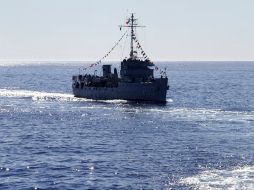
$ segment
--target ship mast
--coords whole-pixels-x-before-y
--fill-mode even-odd
[[[138,20],[134,18],[134,13],[132,13],[130,18],[129,19],[126,24],[128,25],[121,25],[120,28],[125,27],[127,27],[131,28],[131,37],[130,52],[130,59],[134,60],[135,59],[134,54],[134,47],[133,43],[134,45],[135,35],[134,28],[140,27],[144,27],[146,26],[142,26],[138,25],[136,21]]]
[[[132,12],[131,21],[131,27],[130,25],[131,29],[131,46],[130,57],[133,61],[134,57],[133,47],[134,33],[134,15]]]

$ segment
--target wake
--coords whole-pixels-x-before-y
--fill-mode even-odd
[[[195,189],[210,189],[208,190],[220,189],[249,190],[254,189],[254,167],[252,166],[244,166],[246,167],[241,167],[228,170],[218,170],[204,171],[197,175],[181,179],[179,183],[191,186]]]
[[[125,103],[128,101],[122,100],[95,100],[83,98],[78,98],[71,94],[63,93],[48,92],[38,91],[23,90],[9,89],[0,89],[0,97],[5,97],[24,98],[30,98],[34,101],[65,101],[74,102],[78,101],[83,102],[94,102],[113,103]]]
[[[3,97],[9,97],[26,98],[30,98],[35,101],[38,100],[50,100],[55,101],[53,100],[66,101],[80,101],[80,99],[79,98],[75,98],[72,94],[58,93],[44,92],[36,91],[22,90],[4,89],[0,89],[0,96]]]

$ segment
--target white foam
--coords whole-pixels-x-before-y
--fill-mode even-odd
[[[70,94],[58,93],[52,93],[35,91],[10,89],[0,89],[0,96],[5,97],[20,97],[33,98],[31,99],[35,101],[40,100],[55,100],[72,101],[78,101],[79,99],[74,97],[74,96]]]
[[[168,98],[165,100],[169,103],[172,103],[173,101],[173,99],[169,98]]]
[[[117,104],[124,103],[128,102],[125,100],[95,100],[83,98],[77,98],[72,95],[73,94],[58,93],[48,92],[32,91],[26,90],[8,89],[0,89],[0,97],[15,97],[26,98],[30,98],[35,101],[77,101],[94,101],[99,102]]]
[[[211,121],[215,121],[219,122],[224,121],[236,122],[245,123],[250,123],[254,121],[253,119],[254,117],[254,112],[248,111],[225,111],[220,109],[216,109],[196,108],[180,108],[162,109],[158,108],[158,109],[151,108],[149,111],[155,113],[157,112],[168,117],[168,116],[178,119],[176,120],[198,121],[202,122],[204,121],[208,122]]]
[[[254,166],[247,166],[243,167],[240,167],[229,170],[216,170],[204,171],[197,175],[181,179],[178,183],[186,185],[193,187],[194,189],[198,189],[203,190],[203,189],[212,190],[222,190],[226,189],[229,190],[253,190],[254,188]]]

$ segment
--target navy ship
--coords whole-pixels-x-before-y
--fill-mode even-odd
[[[112,73],[112,65],[107,64],[102,66],[102,76],[87,74],[82,74],[76,75],[72,77],[72,86],[73,92],[75,97],[99,100],[112,100],[117,99],[135,101],[139,101],[166,102],[167,91],[169,88],[168,83],[168,79],[166,75],[166,72],[162,72],[160,77],[155,78],[154,74],[154,70],[158,68],[150,60],[146,55],[142,49],[141,49],[141,53],[144,57],[138,57],[137,49],[141,47],[139,41],[135,50],[134,43],[137,42],[136,35],[134,29],[138,27],[143,27],[137,24],[137,18],[136,20],[133,13],[128,20],[126,25],[120,26],[120,31],[122,27],[126,27],[130,28],[130,51],[129,58],[125,58],[121,63],[120,68],[120,75],[115,67]]]

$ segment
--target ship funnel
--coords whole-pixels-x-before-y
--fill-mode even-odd
[[[102,66],[103,72],[103,77],[110,77],[111,73],[111,65],[104,65]]]

